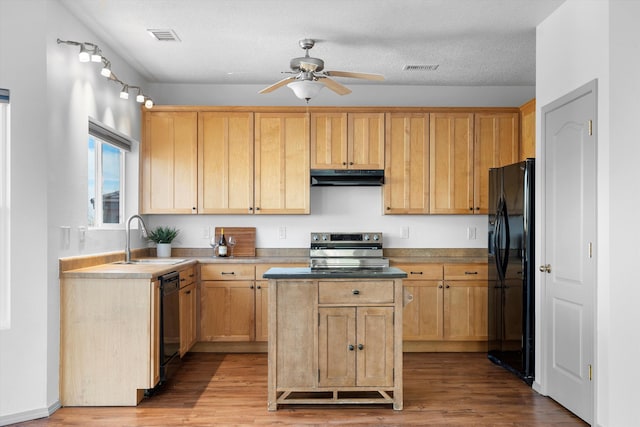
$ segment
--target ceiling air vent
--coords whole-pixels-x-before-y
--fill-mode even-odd
[[[405,65],[403,68],[404,71],[434,71],[438,69],[439,65],[440,64],[432,64],[428,65]]]
[[[177,35],[174,30],[168,29],[147,29],[147,32],[154,38],[159,41],[180,41],[180,39]]]

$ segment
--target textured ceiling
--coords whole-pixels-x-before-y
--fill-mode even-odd
[[[167,83],[258,84],[268,85],[288,76],[282,71],[289,71],[289,59],[305,55],[297,42],[305,37],[318,40],[310,55],[323,59],[327,70],[351,71],[384,74],[386,85],[535,85],[535,28],[565,0],[200,0],[62,0],[63,4],[109,45],[101,46],[106,56],[115,51],[150,82]],[[150,36],[146,29],[171,29],[180,37],[180,42],[160,42]],[[403,71],[404,65],[429,65],[438,64],[436,71]],[[336,78],[341,84],[380,84],[352,78]],[[74,39],[74,34],[60,34],[59,38]]]

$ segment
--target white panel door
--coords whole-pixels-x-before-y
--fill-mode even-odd
[[[587,422],[591,422],[593,417],[593,392],[592,371],[594,359],[594,309],[596,276],[595,265],[596,208],[596,140],[595,136],[596,84],[592,82],[542,109],[543,121],[545,172],[543,232],[544,246],[541,266],[543,287],[546,291],[543,322],[547,394]]]

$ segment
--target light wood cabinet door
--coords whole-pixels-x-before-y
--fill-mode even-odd
[[[488,314],[487,310],[488,302],[488,290],[486,281],[445,281],[444,300],[444,338],[447,340],[487,340],[488,336]]]
[[[406,341],[438,341],[443,339],[444,335],[444,286],[442,281],[426,280],[413,280],[404,282],[404,289],[413,296],[412,301],[404,307],[403,316],[403,339]]]
[[[478,113],[475,118],[474,173],[474,214],[488,214],[489,178],[489,169],[519,162],[519,120],[518,113],[488,113],[484,114]]]
[[[385,128],[384,113],[311,113],[311,169],[384,169],[384,148]]]
[[[473,113],[432,113],[430,119],[430,212],[438,214],[468,214],[473,213],[473,188],[473,137]]]
[[[201,281],[201,341],[254,341],[254,281],[237,280],[235,281]]]
[[[158,213],[170,213],[174,214],[197,213],[197,112],[145,112],[140,161],[141,167],[140,180],[140,212],[145,214]]]
[[[357,349],[356,332],[356,309],[352,307],[329,307],[318,309],[319,317],[318,338],[319,387],[342,386],[356,386],[356,353]]]
[[[393,373],[394,363],[394,307],[357,307],[357,363],[357,386],[392,387],[394,382]]]
[[[180,289],[179,300],[180,324],[180,355],[181,357],[188,352],[197,340],[196,312],[197,308],[196,287],[195,282],[193,282]]]
[[[429,115],[416,113],[387,113],[386,118],[386,126],[385,178],[383,208],[384,214],[422,214],[429,213],[429,181],[430,177],[429,148]]]
[[[311,169],[345,169],[348,165],[347,113],[313,113],[310,115],[311,125],[311,151],[310,155]]]
[[[309,192],[310,184],[309,151],[309,115],[305,113],[255,113],[255,214],[308,214],[310,202]]]
[[[535,98],[520,106],[520,126],[521,130],[520,135],[520,161],[524,161],[528,158],[536,158],[536,103]]]
[[[198,117],[198,212],[202,214],[253,214],[254,196],[254,126],[253,113],[249,112],[199,112]]]
[[[161,295],[160,282],[156,280],[151,282],[150,300],[150,355],[149,368],[150,366],[148,388],[154,387],[160,380],[160,325]]]
[[[348,113],[348,151],[347,155],[350,169],[384,169],[385,143],[385,117],[384,113]]]

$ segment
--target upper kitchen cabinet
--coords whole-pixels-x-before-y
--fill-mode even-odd
[[[197,213],[197,112],[157,112],[145,111],[144,116],[143,135],[141,147],[140,165],[141,169],[140,178],[140,212],[146,214],[174,214]]]
[[[384,169],[384,113],[323,113],[311,113],[311,169]]]
[[[520,122],[521,126],[520,141],[520,160],[522,161],[528,158],[536,158],[536,105],[535,98],[520,106]]]
[[[199,112],[198,117],[198,213],[211,214],[253,214],[254,204],[254,121],[253,112]]]
[[[473,113],[431,113],[430,121],[430,212],[440,214],[468,214],[474,212],[473,175],[473,157],[474,139],[473,126]]]
[[[309,124],[309,115],[305,113],[255,113],[255,214],[308,214],[310,210],[310,198],[309,193],[310,183],[309,150],[310,141]]]
[[[488,214],[488,205],[489,169],[519,162],[519,115],[516,111],[512,113],[476,113],[475,118],[475,130],[476,134],[474,150],[474,213],[483,214]]]
[[[429,114],[425,113],[388,113],[386,117],[386,137],[384,203],[384,214],[422,214],[429,213]]]

